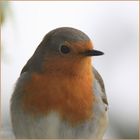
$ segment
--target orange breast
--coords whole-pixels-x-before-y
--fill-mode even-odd
[[[93,79],[92,72],[85,72],[85,75],[84,75],[80,77],[74,77],[68,78],[62,75],[54,76],[50,74],[45,74],[43,75],[35,73],[33,74],[31,79],[25,86],[25,94],[22,101],[24,110],[33,114],[46,114],[46,115],[51,111],[57,111],[60,115],[62,119],[66,120],[72,124],[74,124],[90,119],[92,112],[92,110],[94,99],[92,87],[92,81]]]

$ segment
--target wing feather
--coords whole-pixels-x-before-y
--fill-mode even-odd
[[[105,88],[103,80],[101,76],[95,68],[93,68],[93,71],[95,79],[98,81],[101,87],[102,92],[101,95],[102,100],[107,106],[108,104],[108,102],[105,90]]]

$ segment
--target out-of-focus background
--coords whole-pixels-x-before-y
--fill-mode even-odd
[[[13,138],[10,122],[9,104],[10,98],[16,82],[21,70],[24,65],[34,52],[36,48],[46,33],[55,28],[65,26],[73,27],[81,30],[89,36],[93,42],[95,48],[106,53],[102,56],[93,58],[93,64],[101,74],[104,80],[109,103],[109,126],[104,138],[138,139],[139,133],[138,134],[139,122],[139,110],[138,71],[138,64],[139,32],[138,34],[139,26],[139,10],[138,1],[66,1],[10,1],[12,2],[4,1],[0,2],[1,22],[1,55],[2,53],[1,62],[1,117],[2,123],[0,132],[1,138]]]

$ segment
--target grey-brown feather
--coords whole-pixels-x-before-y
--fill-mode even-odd
[[[101,95],[102,99],[103,102],[107,105],[108,105],[108,101],[107,98],[104,84],[103,80],[101,76],[95,68],[93,66],[93,71],[95,79],[98,81],[101,87],[102,93],[104,94]]]

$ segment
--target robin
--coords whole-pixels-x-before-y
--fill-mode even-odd
[[[61,27],[63,28],[58,28],[51,31],[46,35],[36,50],[33,55],[28,61],[22,70],[11,99],[11,119],[13,130],[15,137],[20,139],[23,138],[28,139],[33,138],[37,139],[52,138],[102,138],[104,134],[107,127],[107,114],[108,110],[107,108],[108,104],[105,92],[103,81],[101,77],[97,71],[92,67],[91,62],[91,56],[95,56],[102,55],[102,52],[94,49],[91,41],[87,35],[81,31],[73,28],[65,27]]]

